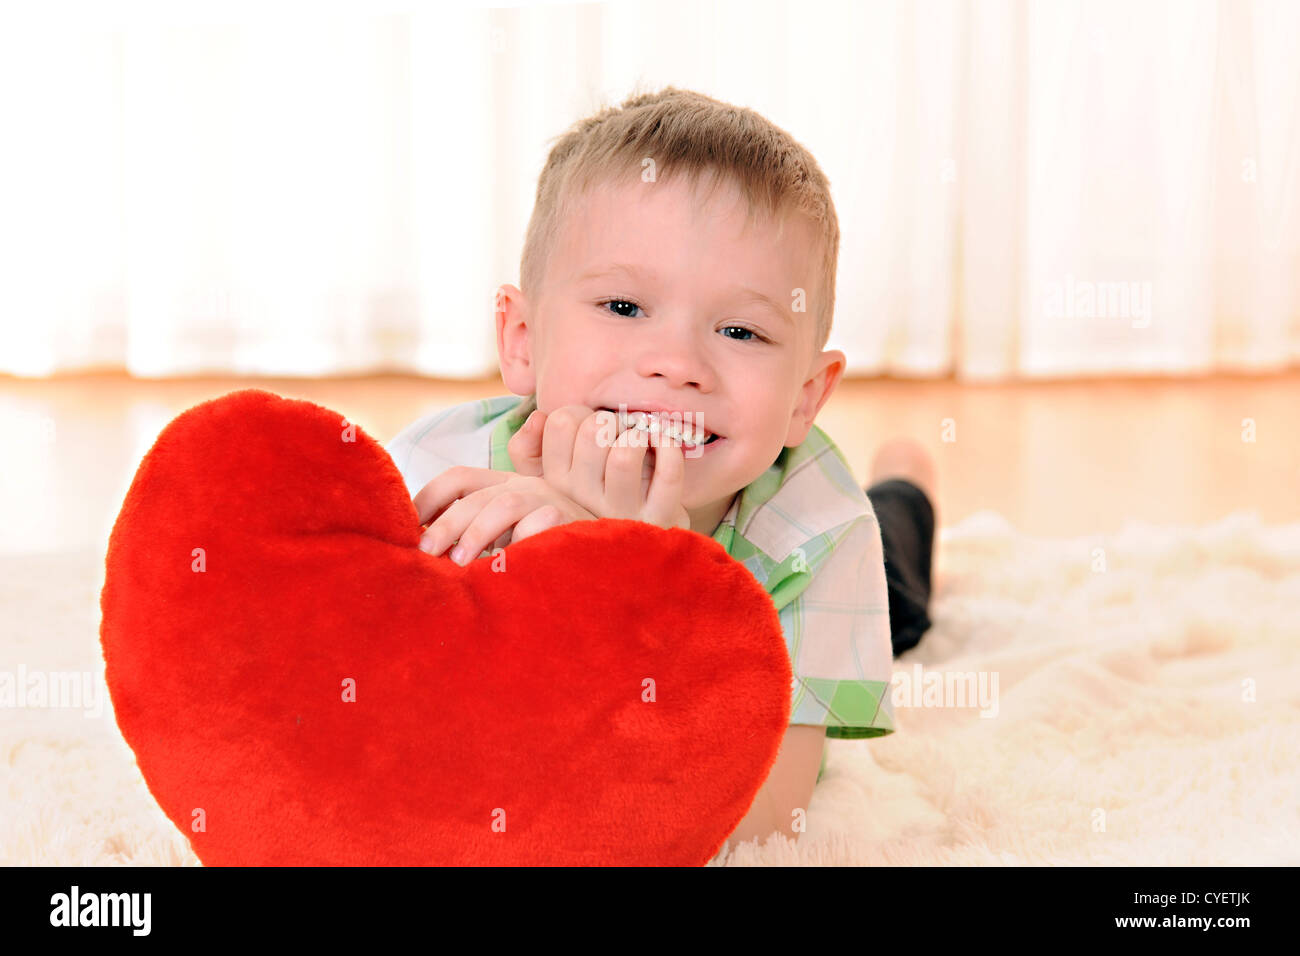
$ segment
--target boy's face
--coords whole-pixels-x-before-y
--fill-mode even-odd
[[[686,454],[683,503],[695,529],[711,534],[737,493],[771,466],[783,447],[799,445],[844,370],[844,355],[838,351],[813,353],[820,263],[817,236],[804,217],[789,219],[779,240],[775,224],[746,232],[743,200],[735,187],[719,188],[708,205],[694,197],[686,180],[594,188],[561,228],[542,287],[528,299],[515,286],[503,286],[498,297],[497,332],[503,379],[514,394],[537,394],[538,408],[546,414],[567,404],[610,409],[662,406],[720,436],[714,443]],[[805,290],[806,311],[793,312],[797,289]]]

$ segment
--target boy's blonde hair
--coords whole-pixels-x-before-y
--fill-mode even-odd
[[[789,135],[756,112],[719,101],[699,93],[668,86],[656,93],[634,94],[617,107],[608,107],[578,122],[556,138],[538,182],[534,209],[528,227],[521,260],[521,288],[528,295],[540,288],[563,219],[589,187],[601,183],[620,183],[641,175],[645,158],[653,159],[656,182],[684,173],[694,185],[709,180],[711,193],[722,180],[737,185],[748,206],[747,226],[757,221],[781,223],[791,213],[808,217],[820,234],[822,265],[818,278],[822,288],[806,291],[806,305],[815,315],[814,355],[826,346],[833,315],[839,228],[828,182],[812,155]]]

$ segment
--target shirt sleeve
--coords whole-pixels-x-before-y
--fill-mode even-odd
[[[822,537],[832,540],[828,550],[823,543],[820,562],[813,541],[782,563],[786,574],[774,574],[769,582],[789,651],[793,670],[791,724],[825,725],[828,738],[868,738],[894,733],[896,726],[889,693],[893,663],[882,541],[873,511]],[[782,601],[780,595],[794,595]]]
[[[454,464],[438,453],[435,443],[431,438],[436,437],[438,428],[444,425],[456,410],[450,409],[433,416],[427,416],[410,424],[383,446],[396,465],[412,499],[433,478]]]
[[[492,431],[501,414],[520,401],[517,397],[506,396],[463,403],[422,417],[405,427],[384,446],[402,477],[409,494],[413,497],[429,482],[446,470],[457,465],[488,468]]]

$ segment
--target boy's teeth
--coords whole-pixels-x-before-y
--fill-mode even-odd
[[[654,433],[659,433],[671,440],[694,445],[704,443],[710,433],[698,425],[691,427],[684,423],[680,426],[672,422],[663,422],[656,416],[643,412],[628,412],[621,423],[624,428],[630,427]]]

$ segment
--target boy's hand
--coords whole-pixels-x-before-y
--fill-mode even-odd
[[[518,431],[512,436],[507,445],[507,451],[517,474],[539,477],[543,476],[542,461],[542,441],[547,415],[539,410],[534,410]]]
[[[433,519],[421,539],[420,548],[433,555],[440,555],[454,542],[459,542],[451,553],[452,559],[461,566],[496,546],[524,539],[541,531],[577,520],[597,520],[595,516],[566,497],[541,478],[461,466],[447,470],[427,484],[416,496],[414,504],[422,522]]]
[[[513,465],[521,472],[541,476],[564,495],[598,517],[638,519],[665,528],[690,528],[690,517],[681,503],[684,481],[684,454],[681,448],[663,438],[656,445],[653,466],[648,457],[649,438],[645,433],[629,427],[609,446],[596,440],[617,431],[617,414],[607,411],[598,411],[578,404],[559,408],[548,415],[535,411],[507,445]]]

